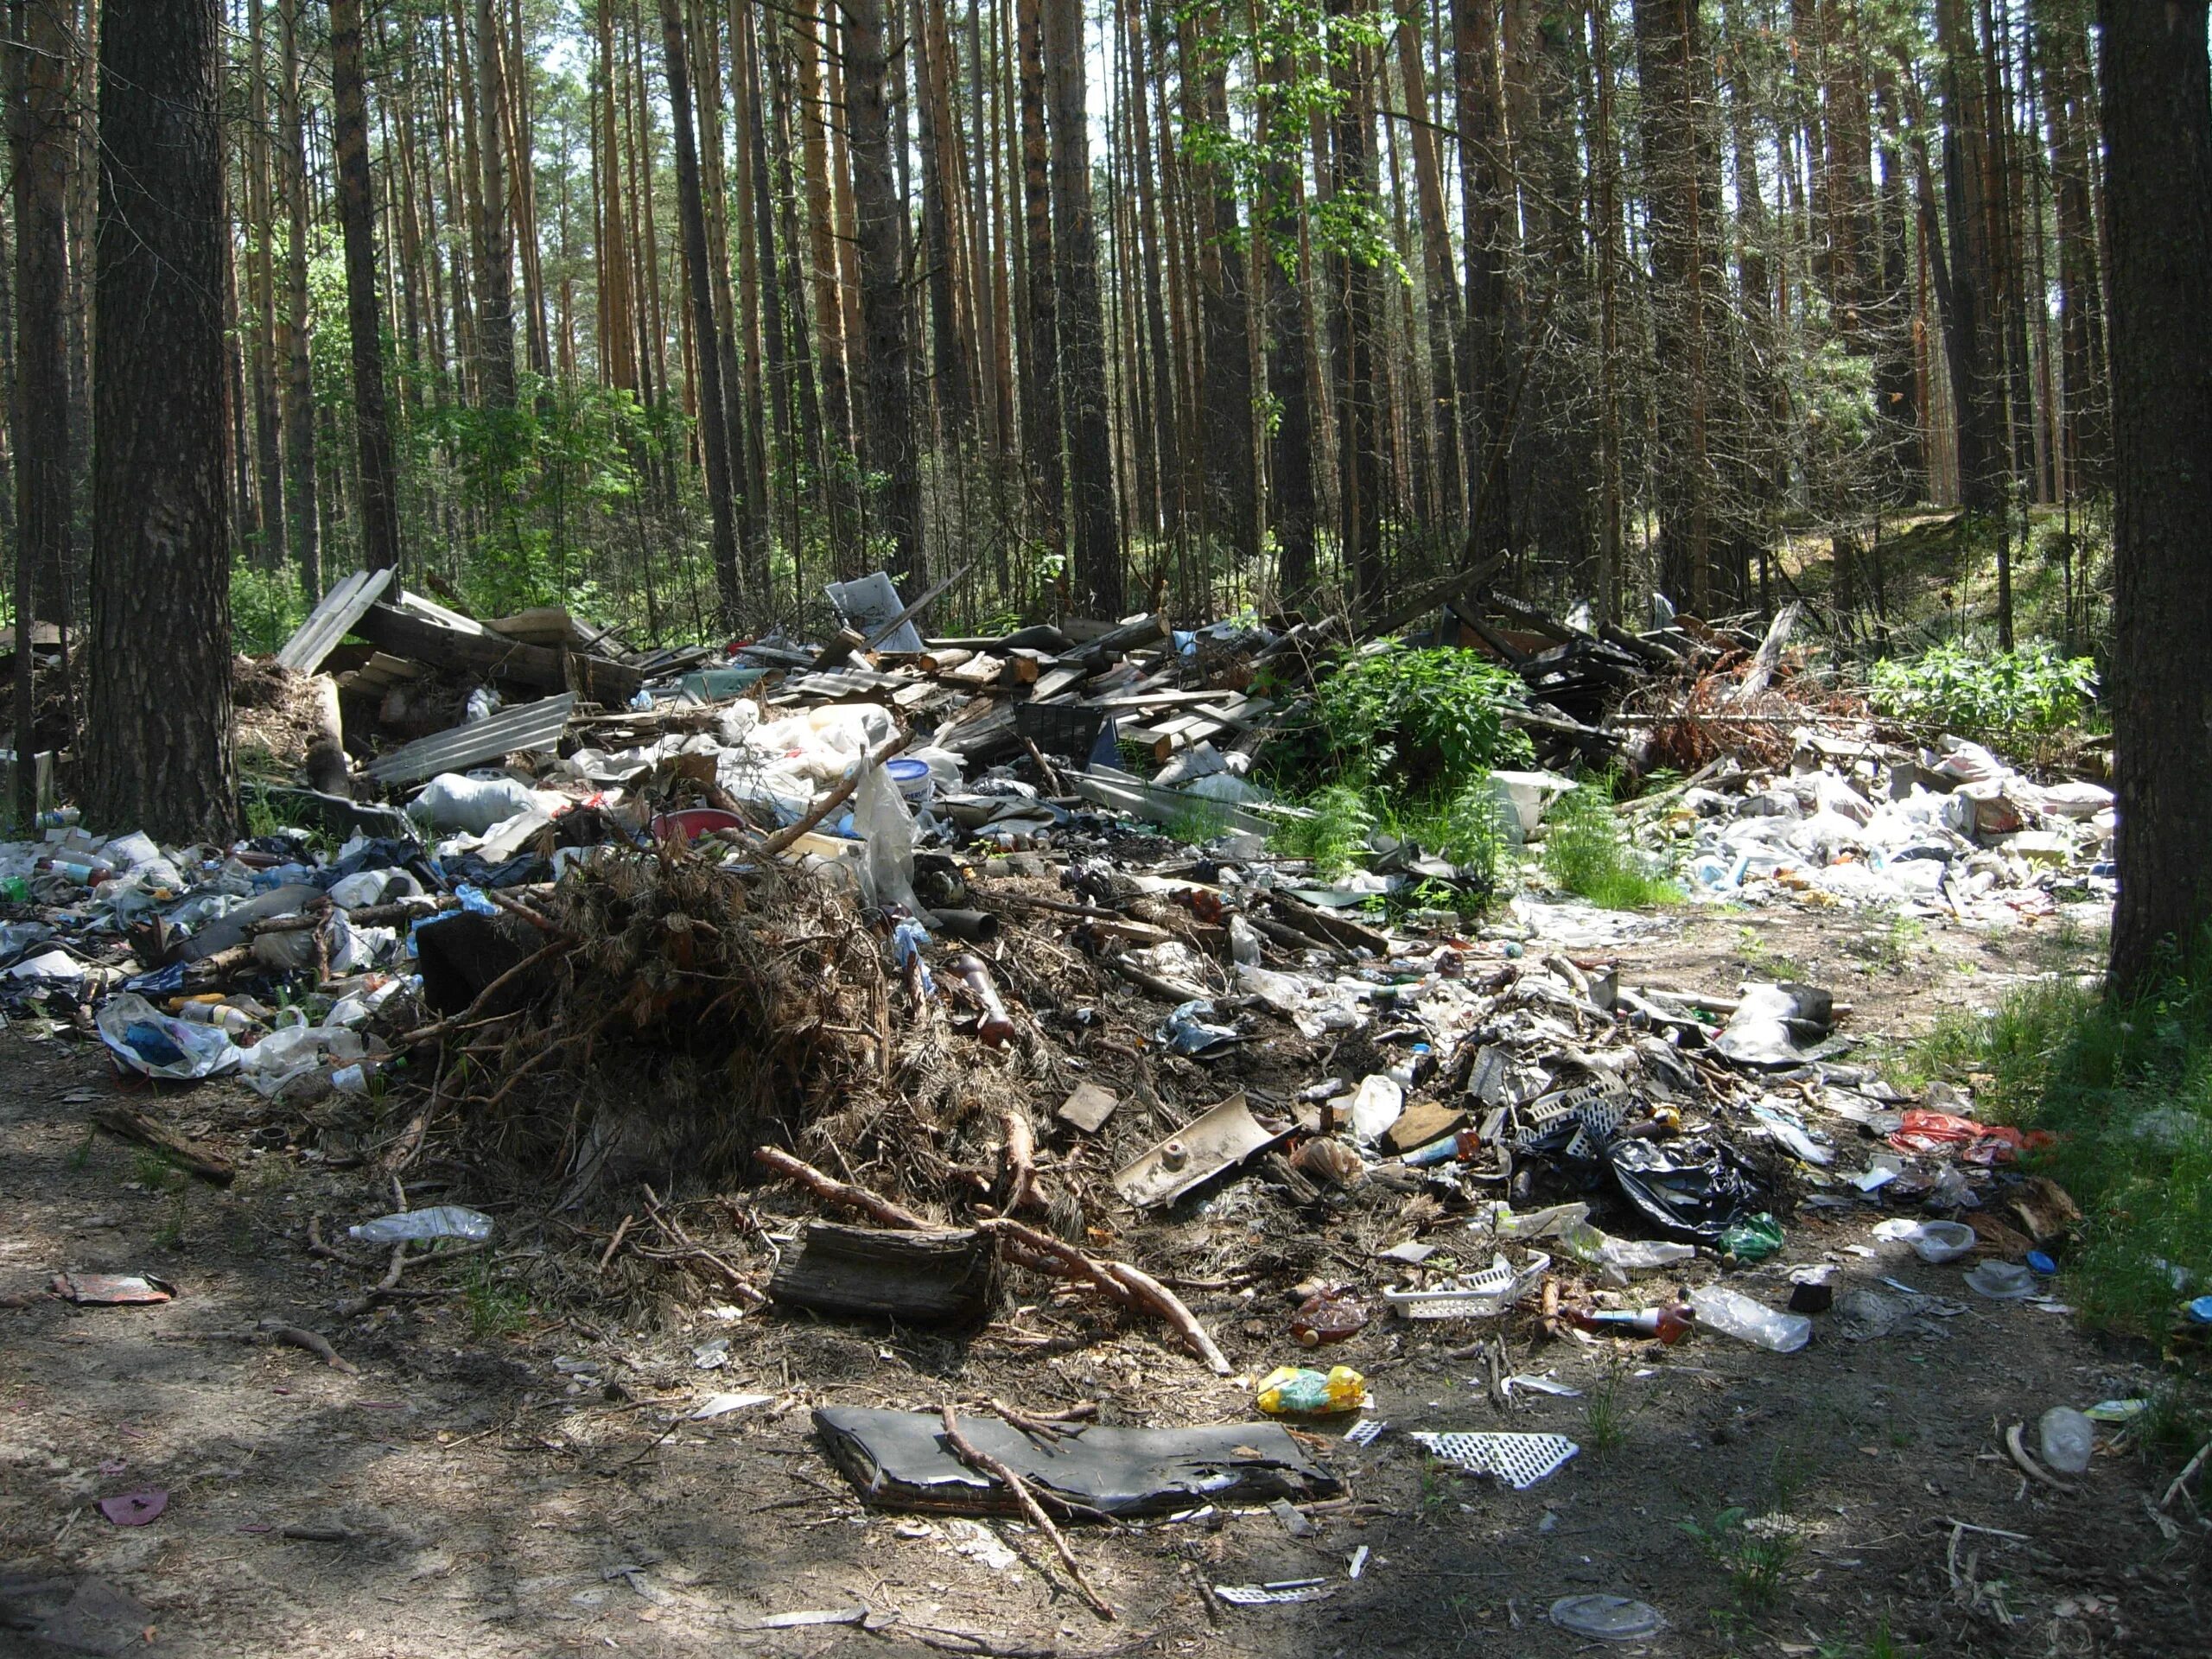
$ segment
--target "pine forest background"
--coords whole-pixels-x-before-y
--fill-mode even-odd
[[[562,602],[643,644],[822,626],[821,583],[889,568],[910,596],[951,577],[933,626],[1165,607],[1180,620],[1297,604],[1382,612],[1433,580],[1491,563],[1522,595],[1639,619],[1654,589],[1708,617],[1789,597],[1794,550],[1821,550],[1835,625],[1871,639],[1888,626],[1885,538],[1913,505],[1965,506],[1993,543],[2005,643],[2018,556],[2063,557],[2065,632],[2088,634],[2092,572],[2073,563],[2100,514],[2107,456],[2099,105],[2085,0],[227,0],[227,393],[236,632],[265,650],[340,572],[375,563],[486,615]],[[26,537],[39,615],[86,615],[96,4],[14,0],[8,95],[16,144],[0,273],[46,307],[0,311],[14,399],[1,466],[47,469],[56,519]],[[15,487],[0,479],[1,530],[17,538]]]

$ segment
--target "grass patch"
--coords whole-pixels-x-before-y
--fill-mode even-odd
[[[2026,1160],[2028,1168],[2049,1174],[2069,1190],[2085,1213],[2079,1244],[2065,1263],[2067,1294],[2093,1322],[2123,1332],[2158,1338],[2173,1325],[2178,1302],[2212,1289],[2212,939],[2185,968],[2178,963],[2159,988],[2132,1001],[2107,1000],[2069,980],[2050,979],[2016,989],[1985,1014],[1946,1018],[1910,1051],[1908,1076],[1974,1080],[1978,1117],[2046,1129],[2059,1137],[2053,1147]]]
[[[162,1154],[150,1149],[135,1152],[132,1161],[132,1179],[149,1192],[161,1192],[181,1190],[187,1184],[188,1177]]]
[[[1608,1364],[1602,1376],[1586,1390],[1584,1437],[1586,1446],[1594,1455],[1604,1456],[1624,1444],[1627,1439],[1627,1421],[1636,1402],[1627,1389],[1627,1376],[1624,1366],[1617,1362]]]
[[[1770,1608],[1780,1597],[1790,1571],[1802,1549],[1802,1540],[1784,1516],[1753,1516],[1738,1506],[1720,1510],[1709,1523],[1686,1518],[1678,1527],[1713,1562],[1727,1574],[1738,1602],[1748,1611]]]
[[[479,1342],[517,1334],[527,1326],[532,1308],[524,1291],[495,1273],[489,1256],[479,1256],[472,1262],[462,1292],[472,1334]]]
[[[1605,909],[1630,910],[1681,903],[1685,894],[1674,882],[1650,874],[1637,858],[1613,811],[1611,791],[1602,780],[1586,780],[1560,798],[1548,813],[1542,861],[1547,874],[1559,887]]]

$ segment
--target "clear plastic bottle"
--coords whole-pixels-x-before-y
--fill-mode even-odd
[[[480,1241],[491,1237],[494,1224],[490,1217],[463,1206],[444,1205],[400,1212],[348,1228],[349,1235],[358,1240],[377,1243],[449,1238]]]
[[[2078,1475],[2087,1471],[2094,1449],[2094,1427],[2089,1418],[2074,1408],[2061,1406],[2046,1410],[2039,1421],[2039,1433],[2043,1460],[2056,1472],[2066,1475]]]
[[[1777,1353],[1790,1353],[1805,1347],[1813,1326],[1808,1318],[1781,1312],[1724,1285],[1711,1284],[1694,1291],[1689,1300],[1700,1325]]]

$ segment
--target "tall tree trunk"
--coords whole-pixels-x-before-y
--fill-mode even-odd
[[[16,834],[28,835],[37,809],[32,676],[34,620],[67,626],[72,534],[72,467],[66,322],[67,196],[74,151],[71,119],[73,44],[63,0],[15,0],[10,10],[8,111],[12,141],[16,323],[9,430],[14,451],[16,571],[15,726]]]
[[[1658,364],[1659,447],[1656,487],[1661,585],[1672,597],[1701,616],[1709,612],[1712,595],[1713,499],[1707,431],[1711,346],[1709,310],[1719,296],[1707,292],[1707,240],[1716,228],[1706,223],[1701,198],[1696,99],[1700,57],[1695,0],[1635,0],[1633,15],[1637,46],[1652,278],[1651,303]]]
[[[1075,585],[1095,614],[1114,619],[1124,605],[1102,308],[1096,254],[1084,83],[1086,58],[1082,0],[1044,0],[1044,57],[1047,67],[1055,264],[1058,293],[1059,374],[1065,412]]]
[[[1296,73],[1287,48],[1268,53],[1261,61],[1260,146],[1262,156],[1262,196],[1255,207],[1255,224],[1261,234],[1268,327],[1268,380],[1278,416],[1270,442],[1274,524],[1279,551],[1278,590],[1286,603],[1303,599],[1315,578],[1317,517],[1313,470],[1313,426],[1311,399],[1311,328],[1300,233],[1304,204],[1301,170],[1296,164],[1299,113],[1287,105]]]
[[[679,218],[683,233],[698,385],[697,402],[712,526],[712,553],[722,627],[734,632],[738,629],[744,599],[721,383],[721,365],[709,260],[709,253],[697,149],[693,130],[687,50],[679,0],[659,0],[666,73],[675,134]]]
[[[1618,323],[1619,270],[1622,264],[1619,149],[1614,112],[1614,81],[1611,32],[1612,0],[1589,0],[1595,80],[1591,147],[1596,169],[1594,215],[1597,219],[1599,376],[1599,436],[1600,451],[1599,546],[1594,597],[1597,617],[1605,623],[1618,620],[1624,571],[1624,548],[1621,362]]]
[[[1433,429],[1438,474],[1440,512],[1446,524],[1458,524],[1464,512],[1461,473],[1464,455],[1452,346],[1464,332],[1464,321],[1446,207],[1437,136],[1425,118],[1428,101],[1421,35],[1422,9],[1416,0],[1398,0],[1397,48],[1408,118],[1408,140],[1412,150],[1421,245],[1422,287],[1425,294],[1430,359],[1430,385],[1427,424]]]
[[[142,829],[165,842],[230,839],[238,817],[231,707],[231,647],[224,427],[222,276],[226,227],[221,117],[222,22],[219,0],[106,0],[100,48],[100,173],[93,379],[98,435],[93,480],[93,618],[84,782],[87,821],[105,830]]]
[[[1506,274],[1511,213],[1504,160],[1505,135],[1500,103],[1496,18],[1493,0],[1451,0],[1454,27],[1454,103],[1459,143],[1465,269],[1467,340],[1459,359],[1470,511],[1465,558],[1470,565],[1506,552],[1511,520],[1510,483],[1505,461],[1515,365],[1508,360],[1510,293]]]
[[[249,13],[249,130],[245,143],[251,250],[249,279],[254,321],[251,353],[255,441],[264,561],[270,569],[282,569],[287,555],[279,410],[276,388],[276,322],[273,240],[276,226],[270,175],[271,160],[264,0],[251,0]]]
[[[2073,4],[2037,0],[2038,59],[2045,110],[2050,129],[2053,208],[2059,263],[2061,440],[2064,470],[2071,487],[2101,477],[2107,461],[2102,307],[2099,262],[2099,233],[2092,203],[2093,148],[2096,136],[2088,66],[2087,37]]]
[[[1331,262],[1338,290],[1335,314],[1338,364],[1338,529],[1342,556],[1359,610],[1372,613],[1384,600],[1387,577],[1381,540],[1383,479],[1382,412],[1376,392],[1376,344],[1380,324],[1379,271],[1368,249],[1353,245],[1336,253]],[[1332,84],[1336,100],[1330,124],[1332,200],[1343,213],[1372,210],[1376,190],[1370,51],[1362,38],[1372,0],[1329,0],[1332,29]]]
[[[1878,200],[1880,245],[1880,286],[1871,311],[1874,345],[1876,413],[1886,447],[1880,488],[1883,499],[1892,505],[1906,505],[1925,497],[1926,460],[1920,435],[1922,417],[1915,362],[1915,313],[1907,263],[1908,186],[1905,161],[1898,137],[1899,113],[1893,75],[1883,68],[1875,73],[1875,86],[1880,126],[1881,183]]]
[[[382,309],[378,289],[372,183],[367,151],[360,0],[331,0],[334,140],[345,257],[363,527],[363,563],[367,569],[397,568],[400,556],[393,452],[388,421],[381,334]]]
[[[798,21],[796,40],[800,125],[806,187],[810,261],[812,268],[816,344],[819,356],[822,392],[830,426],[838,444],[849,448],[853,442],[853,427],[845,363],[840,270],[836,244],[836,230],[824,135],[832,114],[823,105],[821,81],[822,32],[818,13],[811,10]]]
[[[2114,770],[2119,790],[2119,893],[2113,925],[2110,985],[2122,995],[2151,989],[2161,970],[2164,944],[2194,951],[2212,924],[2212,865],[2205,858],[2205,827],[2212,814],[2212,671],[2204,648],[2212,633],[2212,355],[2202,307],[2212,289],[2212,76],[2208,76],[2206,0],[2099,0],[2102,37],[2114,480]]]
[[[280,99],[280,122],[289,225],[286,315],[281,333],[287,365],[284,403],[285,449],[289,474],[288,538],[309,599],[320,598],[322,587],[318,504],[318,469],[310,342],[312,319],[308,296],[307,238],[308,207],[303,112],[302,54],[299,25],[308,0],[279,0],[281,46],[283,74]]]
[[[498,0],[476,0],[477,145],[480,168],[480,245],[483,258],[477,320],[481,394],[486,408],[510,409],[516,398],[511,217],[504,129],[507,100],[505,70],[504,26]]]
[[[1176,391],[1161,277],[1164,255],[1160,245],[1147,98],[1148,62],[1142,0],[1121,0],[1131,97],[1130,128],[1136,189],[1136,254],[1141,275],[1145,344],[1152,387],[1150,439],[1160,493],[1161,527],[1172,531],[1179,528],[1181,515],[1179,482],[1181,474],[1176,416]],[[1309,522],[1307,541],[1310,556],[1311,529]]]
[[[1040,537],[1055,556],[1065,552],[1065,482],[1059,378],[1057,365],[1057,288],[1052,240],[1050,159],[1046,127],[1040,0],[1015,0],[1026,267],[1024,326],[1020,333],[1022,446],[1026,466],[1038,495]]]
[[[1232,181],[1228,168],[1199,150],[1186,156],[1184,175],[1189,184],[1196,226],[1203,338],[1200,404],[1206,529],[1240,563],[1257,554],[1258,519],[1253,451],[1253,405],[1244,251]],[[1230,140],[1225,86],[1224,41],[1219,10],[1210,5],[1182,13],[1180,47],[1185,130],[1192,140],[1204,133]]]
[[[635,391],[639,386],[636,327],[630,282],[631,262],[624,197],[622,153],[617,126],[617,61],[613,48],[613,15],[617,0],[596,0],[600,84],[593,111],[599,124],[599,242],[601,321],[599,346],[605,381],[616,388]]]
[[[928,582],[909,382],[906,314],[901,263],[902,197],[894,188],[891,135],[886,104],[888,74],[882,0],[851,0],[845,10],[845,79],[867,363],[868,459],[871,468],[886,475],[882,522],[892,540],[899,571],[916,592]]]
[[[1966,0],[1937,0],[1936,11],[1944,104],[1943,157],[1944,202],[1948,231],[1948,283],[1938,285],[1955,413],[1961,502],[1970,513],[1987,513],[2001,510],[2005,466],[2002,401],[2003,347],[1996,308],[1986,106],[1981,68]]]

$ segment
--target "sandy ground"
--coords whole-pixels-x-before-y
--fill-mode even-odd
[[[359,1245],[340,1262],[310,1255],[307,1236],[390,1207],[383,1183],[296,1146],[233,1084],[152,1099],[117,1082],[99,1050],[16,1025],[0,1037],[0,1653],[369,1656],[772,1653],[1568,1654],[1593,1649],[1546,1618],[1559,1597],[1612,1592],[1652,1603],[1668,1628],[1622,1650],[1658,1654],[2202,1654],[2207,1534],[2183,1503],[2164,1528],[2151,1510],[2180,1459],[2107,1449],[2070,1494],[2027,1481],[2001,1449],[2006,1425],[2146,1388],[2152,1356],[2083,1338],[2062,1314],[1974,1299],[1956,1268],[1859,1254],[1874,1215],[1800,1211],[1784,1256],[1737,1281],[1779,1302],[1790,1265],[1832,1259],[1845,1288],[1888,1274],[1927,1293],[1944,1310],[1884,1339],[1853,1343],[1824,1327],[1803,1352],[1780,1357],[1707,1333],[1678,1346],[1547,1339],[1530,1319],[1507,1322],[1500,1367],[1583,1390],[1492,1400],[1483,1329],[1376,1321],[1340,1357],[1366,1371],[1387,1433],[1363,1450],[1330,1434],[1319,1450],[1350,1491],[1298,1538],[1270,1511],[1071,1531],[1076,1553],[1118,1616],[1088,1611],[1038,1535],[1012,1523],[866,1511],[811,1437],[813,1406],[1101,1401],[1108,1421],[1163,1424],[1244,1421],[1249,1387],[1208,1375],[1148,1325],[1116,1323],[1026,1280],[1011,1310],[970,1340],[725,1308],[613,1263],[603,1306],[575,1290],[600,1243],[543,1225],[505,1230],[489,1253],[407,1278],[423,1295],[340,1314],[383,1265]],[[1833,986],[1869,1043],[1897,1039],[2023,975],[2085,967],[2095,956],[2093,929],[2046,923],[1993,939],[1841,913],[1777,910],[1674,921],[1617,953],[1644,981],[1726,989],[1745,973],[1798,973]],[[1288,1358],[1286,1260],[1333,1262],[1371,1287],[1383,1276],[1339,1238],[1262,1236],[1281,1216],[1230,1191],[1203,1217],[1217,1260],[1245,1229],[1249,1273],[1184,1280],[1187,1298],[1251,1376]],[[1584,1447],[1559,1473],[1522,1492],[1448,1471],[1404,1436],[1410,1429],[1560,1433]],[[124,1095],[241,1158],[234,1188],[175,1187],[137,1151],[86,1127],[91,1106]],[[159,1307],[79,1307],[35,1294],[60,1272],[153,1272],[181,1293]],[[1325,1599],[1278,1608],[1220,1605],[1200,1586],[1323,1578]],[[265,1319],[320,1331],[358,1372],[246,1338]],[[146,1488],[168,1494],[150,1525],[112,1525],[94,1501]],[[705,1422],[681,1418],[709,1392],[745,1390],[772,1402]],[[539,1306],[515,1288],[558,1254],[569,1294]],[[772,1615],[823,1611],[866,1622],[762,1629]],[[727,1363],[702,1370],[695,1351],[721,1337]],[[413,1185],[412,1203],[472,1196]]]

